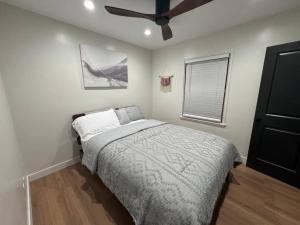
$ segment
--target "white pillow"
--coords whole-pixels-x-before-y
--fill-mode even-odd
[[[94,113],[88,114],[82,117],[80,117],[73,121],[72,125],[73,127],[77,132],[81,138],[82,141],[86,141],[90,138],[96,134],[99,134],[108,130],[119,127],[120,125],[118,118],[116,114],[113,109],[109,109],[109,110],[101,112]]]

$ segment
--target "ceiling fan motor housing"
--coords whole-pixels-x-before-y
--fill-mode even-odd
[[[168,24],[170,19],[168,17],[164,16],[157,16],[155,21],[157,25],[163,25]]]

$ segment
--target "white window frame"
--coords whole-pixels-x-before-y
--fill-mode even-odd
[[[229,79],[229,72],[231,68],[230,64],[231,58],[231,54],[229,53],[225,53],[227,54],[223,54],[205,57],[201,57],[190,59],[185,60],[184,63],[184,75],[183,94],[182,109],[180,117],[181,119],[204,123],[204,124],[213,125],[223,127],[227,126],[226,125],[226,119],[227,103],[228,99]],[[199,116],[184,114],[185,97],[186,81],[186,75],[187,65],[199,62],[199,63],[209,61],[219,60],[225,58],[229,59],[228,60],[226,78],[225,85],[223,103],[221,121],[220,121],[216,119],[207,117]]]

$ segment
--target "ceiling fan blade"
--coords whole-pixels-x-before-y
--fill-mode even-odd
[[[214,1],[212,0],[184,0],[172,9],[162,15],[165,16],[166,16],[170,18],[170,19],[174,17],[184,13],[201,6],[209,2]]]
[[[168,24],[164,25],[161,26],[162,30],[163,39],[166,40],[171,39],[173,36],[172,31]]]
[[[152,21],[155,21],[155,14],[146,14],[133,11],[119,8],[115,7],[107,6],[105,6],[106,9],[109,13],[120,16],[132,17],[139,18],[143,18],[148,19]]]

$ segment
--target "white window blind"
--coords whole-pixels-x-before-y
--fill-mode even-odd
[[[186,67],[184,99],[183,108],[183,117],[206,120],[214,122],[221,123],[223,119],[224,104],[226,87],[228,66],[229,60],[229,54],[219,56],[194,60],[186,61],[185,65]]]

